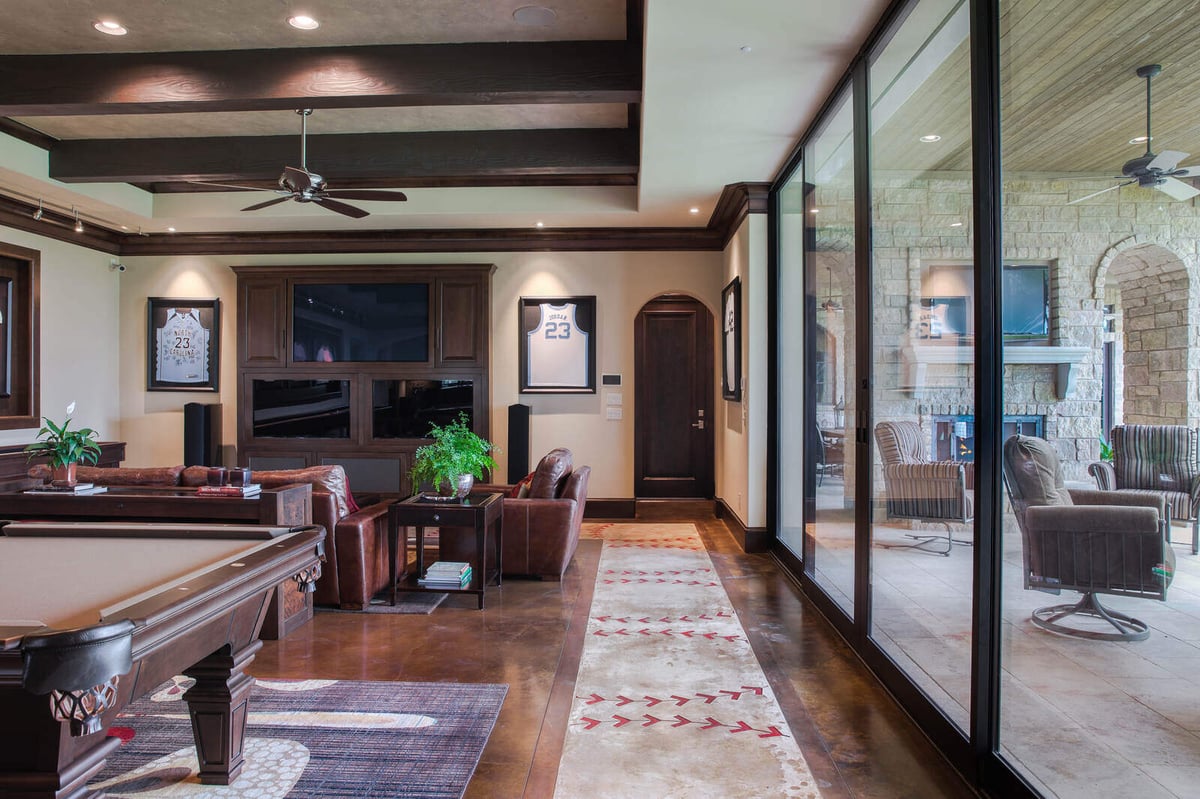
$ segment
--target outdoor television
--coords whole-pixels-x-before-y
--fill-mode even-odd
[[[1043,339],[1049,337],[1049,270],[1048,266],[1005,265],[1003,271],[1002,317],[1003,333],[1006,339]]]
[[[422,282],[408,283],[374,283],[340,284],[300,283],[294,284],[292,313],[292,362],[420,362],[429,360],[429,284]]]
[[[257,438],[350,438],[350,380],[278,380],[254,379],[252,385],[252,435]]]

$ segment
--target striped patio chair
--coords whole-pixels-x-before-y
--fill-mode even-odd
[[[883,468],[887,515],[889,519],[905,519],[946,524],[945,535],[908,535],[916,541],[912,544],[883,546],[917,548],[948,556],[954,544],[971,545],[972,541],[953,539],[949,525],[953,523],[969,524],[973,518],[973,464],[953,461],[934,462],[929,460],[925,446],[925,437],[917,423],[910,421],[878,422],[874,433]]]
[[[1165,500],[1171,521],[1190,521],[1192,525],[1192,555],[1200,552],[1200,453],[1197,430],[1177,425],[1117,425],[1111,432],[1111,442],[1114,458],[1112,463],[1096,462],[1089,465],[1088,471],[1095,479],[1099,489],[1137,494],[1161,495]]]

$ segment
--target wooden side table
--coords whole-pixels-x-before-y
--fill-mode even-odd
[[[398,591],[445,593],[466,593],[478,595],[478,609],[484,609],[486,588],[489,576],[487,533],[490,528],[494,531],[496,556],[495,571],[495,584],[500,587],[502,568],[502,493],[474,493],[460,501],[448,502],[424,500],[416,496],[391,504],[388,510],[388,555],[393,606]],[[460,534],[464,530],[473,530],[476,538],[475,560],[471,563],[472,575],[468,588],[460,589],[428,588],[419,585],[417,580],[425,571],[424,548],[425,527],[439,527],[439,536]],[[416,527],[417,568],[414,574],[397,575],[396,559],[401,531],[406,526]]]

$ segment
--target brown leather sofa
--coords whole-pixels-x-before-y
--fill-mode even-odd
[[[387,586],[389,574],[387,563],[387,508],[391,502],[380,502],[358,510],[353,510],[344,470],[339,464],[298,469],[252,472],[252,481],[268,488],[299,483],[312,484],[312,522],[327,529],[326,562],[316,586],[315,604],[338,606],[343,609],[359,610],[366,606],[373,595]],[[144,468],[124,467],[102,468],[79,466],[77,474],[80,481],[112,486],[197,486],[207,484],[208,468],[201,466],[185,467],[181,466]],[[30,477],[48,477],[48,468],[36,467],[30,470]],[[398,561],[403,565],[407,554],[402,537]]]
[[[485,484],[477,486],[476,490],[504,491],[503,520],[503,570],[505,575],[534,576],[547,580],[560,580],[576,551],[586,502],[590,467],[582,466],[572,469],[573,455],[568,449],[554,449],[542,459],[528,480],[526,491],[521,492],[521,483],[514,485]]]

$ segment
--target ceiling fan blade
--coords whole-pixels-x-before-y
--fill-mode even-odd
[[[285,202],[291,199],[290,193],[288,196],[274,198],[263,202],[240,209],[242,211],[251,211],[258,210]]]
[[[281,182],[294,190],[301,193],[314,187],[313,175],[305,170],[288,166],[285,167]]]
[[[1190,178],[1200,177],[1200,165],[1190,165],[1192,166],[1179,167],[1171,171],[1168,177],[1183,178],[1192,177]]]
[[[1147,170],[1158,169],[1164,171],[1171,171],[1184,159],[1188,157],[1188,153],[1167,150],[1158,155],[1149,162],[1146,167]]]
[[[368,201],[407,201],[407,197],[403,192],[397,191],[364,189],[362,190],[326,190],[325,195],[329,197]]]
[[[1136,182],[1136,180],[1129,180],[1106,188],[1068,202],[1067,205],[1071,205],[1080,203],[1097,196],[1120,188],[1124,186],[1129,185]]]
[[[1200,194],[1200,190],[1172,177],[1162,178],[1162,181],[1154,187],[1176,200],[1188,200]]]
[[[350,205],[323,196],[321,197],[314,197],[313,201],[328,209],[352,218],[362,218],[368,216],[368,212]]]

